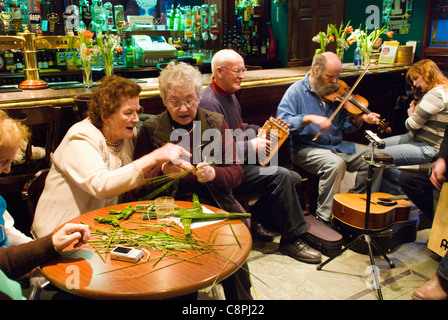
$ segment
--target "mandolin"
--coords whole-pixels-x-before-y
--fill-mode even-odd
[[[407,200],[384,193],[373,193],[371,197],[369,226],[369,230],[381,230],[387,228],[396,222],[409,221],[409,216],[411,203]],[[365,228],[365,220],[366,204],[367,198],[366,194],[361,194],[341,193],[334,196],[333,209],[333,216],[337,219],[346,224],[356,228],[363,229]]]

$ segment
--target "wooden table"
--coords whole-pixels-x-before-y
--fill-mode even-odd
[[[214,241],[214,250],[207,253],[201,253],[196,250],[189,249],[184,252],[178,252],[178,258],[162,256],[165,251],[148,248],[150,255],[150,261],[134,265],[132,263],[112,260],[108,253],[104,262],[94,248],[94,243],[89,243],[80,249],[67,248],[62,253],[61,257],[43,266],[42,271],[45,277],[57,287],[72,294],[91,299],[166,299],[192,293],[221,281],[231,275],[245,262],[252,247],[252,240],[249,230],[241,220],[231,220],[232,229],[227,221],[223,221],[193,229],[192,237],[206,241],[211,241],[210,233],[217,237]],[[93,218],[100,216],[109,216],[109,210],[121,210],[129,204],[120,204],[114,206],[98,209],[82,215],[70,221],[72,223],[85,223],[95,228],[103,230],[114,230],[111,226],[98,223]],[[142,226],[142,213],[134,213],[130,220],[119,223],[122,227],[131,228]],[[193,207],[191,202],[176,201],[176,205],[185,208]],[[214,212],[224,212],[219,209],[211,206],[202,205]],[[132,203],[130,205],[151,203],[149,201]],[[156,223],[156,220],[145,220],[146,223]],[[156,260],[160,261],[154,266]]]

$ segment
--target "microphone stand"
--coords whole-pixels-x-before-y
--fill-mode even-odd
[[[382,164],[376,164],[373,159],[374,154],[374,150],[376,143],[372,141],[372,150],[370,159],[363,159],[369,164],[368,177],[366,178],[367,186],[367,198],[366,205],[365,222],[365,226],[361,233],[358,237],[337,253],[316,267],[319,271],[324,266],[353,246],[359,241],[364,241],[367,245],[369,253],[370,261],[375,282],[375,288],[377,291],[379,299],[383,301],[383,298],[379,278],[378,269],[375,264],[374,255],[373,256],[372,246],[380,253],[389,264],[390,268],[394,268],[395,264],[391,261],[383,251],[371,238],[371,235],[375,232],[369,229],[370,221],[370,212],[372,181],[373,171],[374,167],[382,167]]]

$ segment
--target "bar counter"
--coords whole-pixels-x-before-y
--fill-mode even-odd
[[[0,108],[32,106],[45,104],[62,107],[69,106],[73,106],[76,96],[81,95],[87,95],[89,92],[82,88],[56,89],[47,88],[40,90],[26,90],[19,92],[10,92],[0,93]],[[255,70],[247,71],[245,78],[242,84],[242,89],[262,87],[277,85],[289,85],[303,78],[309,70],[310,66],[303,67]],[[138,83],[142,86],[141,100],[159,97],[158,82],[157,78],[138,79],[145,82]],[[394,72],[405,72],[409,66],[397,64],[391,65],[372,65],[369,69],[368,74],[372,74]],[[341,78],[359,75],[363,70],[354,70],[352,64],[344,64],[343,70],[341,74]],[[204,74],[204,86],[207,86],[211,80],[211,74]]]
[[[254,70],[247,71],[240,90],[236,94],[242,108],[242,117],[245,122],[262,126],[269,117],[276,115],[277,107],[285,92],[291,84],[303,78],[309,70],[311,66],[301,67]],[[354,92],[369,101],[368,109],[381,115],[392,129],[392,135],[399,134],[405,132],[404,121],[406,117],[406,111],[396,107],[397,98],[406,94],[405,74],[410,65],[396,64],[384,64],[380,65],[372,64],[363,79],[359,84]],[[29,107],[39,105],[49,105],[61,108],[61,118],[58,137],[62,139],[68,129],[83,117],[87,108],[90,91],[83,88],[77,82],[78,88],[58,89],[26,90],[19,92],[1,92],[0,86],[0,108],[17,107]],[[140,102],[146,114],[157,114],[163,112],[165,108],[159,94],[158,78],[150,78],[136,79],[142,89]],[[344,64],[340,77],[351,87],[356,81],[364,69],[355,70],[352,63]],[[358,133],[347,135],[345,139],[361,143],[365,142],[362,132]],[[211,81],[211,74],[204,74],[204,89]],[[365,124],[365,129],[379,131],[372,126]],[[383,138],[388,134],[382,134]]]

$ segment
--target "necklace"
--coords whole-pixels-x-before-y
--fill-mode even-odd
[[[123,140],[117,143],[113,143],[111,142],[103,135],[105,139],[107,145],[112,147],[116,147],[120,146],[123,142]]]

